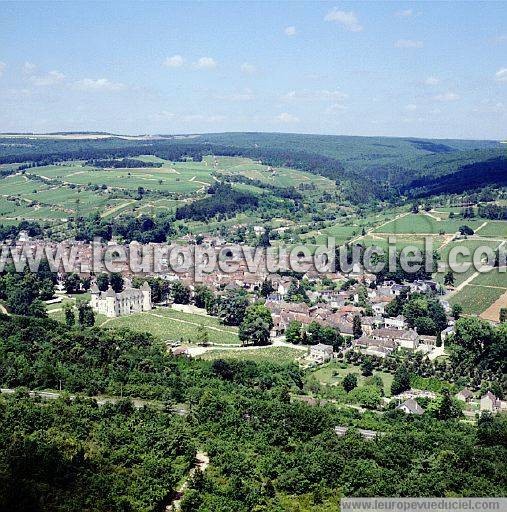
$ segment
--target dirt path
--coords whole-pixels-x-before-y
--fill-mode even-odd
[[[424,212],[424,215],[426,215],[435,220],[440,222],[441,221],[443,220],[441,218],[434,215],[429,212]]]
[[[454,240],[455,235],[454,234],[452,235],[446,235],[444,240],[442,244],[440,245],[439,250],[441,250],[451,242]]]
[[[107,210],[100,215],[103,219],[104,218],[114,213],[119,210],[132,204],[136,202],[134,201],[130,201],[116,206],[108,210]]]
[[[466,286],[481,273],[477,271],[476,271],[468,278],[459,285],[453,290],[448,293],[445,297],[446,300],[453,296],[463,289]]]
[[[198,451],[196,455],[195,464],[190,470],[188,475],[184,482],[180,485],[176,491],[176,497],[166,507],[166,512],[172,512],[181,509],[181,502],[184,495],[185,491],[188,487],[190,481],[198,468],[203,474],[211,462],[207,453],[200,451]]]
[[[384,222],[378,226],[372,227],[367,230],[365,235],[360,235],[350,240],[349,243],[351,244],[356,242],[368,235],[372,233],[373,233],[373,231],[383,227],[384,226],[394,221],[404,217],[408,215],[412,212],[406,212],[404,213],[398,214],[398,215]],[[381,235],[383,233],[376,232],[375,234],[377,235]],[[393,235],[393,232],[388,234]]]
[[[214,345],[207,347],[193,346],[187,347],[188,354],[193,357],[199,356],[207,352],[228,350],[237,351],[244,351],[261,350],[276,347],[284,347],[304,351],[308,351],[308,346],[304,345],[295,345],[284,341],[282,337],[278,338],[274,338],[272,344],[259,346],[255,345],[242,346],[238,345],[221,345],[223,346]]]
[[[474,233],[478,233],[476,232],[478,231],[485,227],[488,223],[487,221],[485,222],[478,227],[477,228]]]

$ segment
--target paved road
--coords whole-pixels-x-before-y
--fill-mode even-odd
[[[135,409],[140,409],[147,405],[156,406],[160,406],[160,403],[136,398],[122,397],[86,396],[81,397],[95,400],[100,407],[109,403],[115,403],[124,398],[130,398]],[[36,390],[34,391],[29,391],[29,396],[43,398],[41,399],[53,400],[57,399],[64,395],[68,396],[70,400],[75,400],[77,396],[72,394],[69,395],[62,391],[63,392],[40,391]],[[0,388],[0,394],[13,394],[18,390],[11,388]],[[182,408],[175,408],[174,412],[179,415],[183,416],[187,414],[186,410]]]
[[[234,345],[212,345],[207,347],[195,346],[187,347],[188,354],[194,357],[215,350],[227,350],[242,351],[261,350],[276,347],[284,347],[307,352],[309,346],[305,345],[295,345],[284,341],[284,337],[278,337],[272,339],[272,344],[268,345],[258,346],[250,345],[246,346]]]

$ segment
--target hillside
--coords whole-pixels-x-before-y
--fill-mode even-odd
[[[200,162],[205,155],[239,156],[251,158],[273,166],[288,167],[323,176],[336,181],[351,199],[389,199],[400,193],[410,196],[427,195],[447,190],[449,180],[456,182],[453,192],[490,185],[504,185],[507,160],[507,148],[498,141],[482,140],[453,140],[377,137],[334,136],[272,133],[228,133],[172,136],[168,135],[133,137],[104,134],[99,138],[91,138],[89,133],[80,135],[73,133],[71,138],[65,138],[65,134],[58,134],[61,138],[26,135],[3,135],[0,140],[0,164],[39,161],[54,162],[73,159],[122,158],[148,154],[174,161],[190,159]],[[469,181],[471,174],[475,179]]]

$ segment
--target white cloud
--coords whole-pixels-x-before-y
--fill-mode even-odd
[[[342,92],[338,90],[319,90],[321,91],[317,91],[316,95],[318,99],[337,101],[346,99],[348,96],[347,94]]]
[[[167,57],[164,61],[162,66],[175,68],[180,67],[184,64],[184,60],[182,56],[178,54],[177,54],[170,57]]]
[[[30,75],[35,71],[37,67],[34,63],[27,61],[23,64],[22,69],[23,73],[29,75]]]
[[[454,101],[461,99],[459,95],[453,92],[445,92],[447,93],[442,93],[434,96],[433,99],[437,101],[445,102]]]
[[[472,110],[477,113],[484,114],[489,114],[493,113],[500,114],[507,112],[506,105],[502,102],[494,100],[487,99],[483,99],[480,104]]]
[[[424,84],[429,85],[437,85],[441,82],[440,78],[434,76],[430,76],[424,80]]]
[[[0,77],[2,76],[4,69],[5,71],[6,65],[4,62],[0,62]]]
[[[181,121],[184,122],[215,123],[224,121],[227,118],[223,115],[210,115],[194,114],[185,115],[181,116]]]
[[[35,76],[31,76],[30,79],[35,86],[49,86],[54,85],[63,81],[65,77],[65,75],[57,71],[53,70],[44,75]]]
[[[290,36],[288,37],[293,36],[297,34],[297,31],[295,26],[287,26],[284,30],[285,35]]]
[[[342,25],[346,30],[353,32],[358,32],[363,30],[363,26],[359,22],[356,15],[353,11],[347,12],[339,10],[335,8],[328,12],[324,19],[326,21],[335,22]]]
[[[406,110],[409,111],[413,111],[417,110],[417,105],[415,104],[407,104],[405,107]]]
[[[327,114],[330,114],[347,110],[347,107],[344,105],[340,103],[334,103],[327,108],[326,111]]]
[[[421,48],[425,45],[424,44],[423,42],[419,40],[399,39],[393,45],[397,48]]]
[[[333,102],[341,101],[347,98],[349,96],[347,94],[341,91],[337,90],[325,90],[309,91],[307,90],[297,91],[294,90],[289,92],[282,96],[282,99],[286,101],[335,101]]]
[[[226,101],[235,101],[233,102],[250,101],[256,98],[252,90],[246,87],[243,91],[229,94],[218,94],[213,97],[216,99]]]
[[[400,17],[411,17],[413,14],[413,10],[411,9],[407,9],[403,10],[400,10],[396,12],[395,11],[395,16]]]
[[[175,123],[181,124],[186,123],[218,123],[226,120],[226,116],[220,115],[187,114],[178,114],[168,111],[164,110],[154,114],[151,117],[155,119],[162,119],[167,121],[171,121]]]
[[[209,57],[202,57],[195,63],[195,67],[199,69],[212,69],[216,68],[217,64],[217,63],[213,58]]]
[[[282,123],[287,124],[292,124],[297,123],[299,122],[299,118],[289,113],[285,112],[283,112],[276,116],[275,120]]]
[[[73,84],[76,89],[90,91],[117,91],[125,89],[125,85],[117,82],[113,82],[108,79],[104,78],[97,79],[93,79],[85,78],[87,79],[78,80]]]
[[[251,75],[256,73],[257,69],[255,65],[246,62],[242,64],[240,69],[243,73]]]
[[[496,72],[495,75],[495,79],[500,82],[507,82],[507,68],[502,68]]]

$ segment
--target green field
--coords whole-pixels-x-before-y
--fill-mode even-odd
[[[438,221],[428,215],[419,213],[420,214],[411,214],[392,221],[383,226],[376,229],[375,232],[399,234],[437,234],[441,233],[450,234],[457,232],[460,226],[466,225],[475,229],[484,222],[476,219],[451,219]]]
[[[470,282],[470,285],[489,286],[499,288],[507,289],[507,272],[504,266],[501,273],[497,267],[489,272],[481,273]]]
[[[315,370],[312,374],[317,380],[319,382],[326,385],[336,386],[341,384],[345,376],[351,373],[356,374],[358,381],[358,386],[362,386],[367,379],[361,375],[361,369],[357,366],[344,363],[331,362]],[[387,397],[391,395],[391,386],[393,379],[393,375],[387,372],[373,371],[374,376],[380,376],[382,379],[384,387],[384,393]]]
[[[211,350],[198,357],[208,360],[223,359],[232,359],[246,361],[264,361],[273,363],[284,364],[296,362],[301,357],[306,354],[302,350],[294,349],[287,347],[264,347],[259,349],[227,350]]]
[[[503,239],[507,238],[507,221],[489,221],[486,225],[477,232],[477,235],[482,237],[503,238]]]
[[[114,328],[127,327],[140,332],[148,332],[160,339],[164,341],[170,340],[188,342],[192,343],[196,341],[198,329],[199,325],[203,325],[208,333],[209,341],[213,343],[222,344],[239,344],[239,338],[237,336],[237,329],[221,325],[217,318],[196,315],[184,313],[170,309],[161,309],[115,318],[107,319],[102,325],[109,328]]]
[[[208,163],[212,168],[226,175],[231,175],[238,174],[254,180],[280,187],[287,187],[292,186],[296,187],[301,184],[313,184],[319,190],[325,190],[329,192],[336,189],[336,185],[333,181],[321,176],[284,167],[270,167],[253,161],[248,159],[237,157],[206,157],[203,161]]]
[[[218,173],[227,175],[238,174],[283,188],[311,183],[316,186],[315,190],[302,191],[311,200],[324,191],[336,190],[334,181],[316,175],[287,168],[271,168],[246,158],[228,157],[205,157],[202,162],[173,162],[151,155],[141,155],[138,159],[142,161],[160,163],[162,167],[116,168],[99,168],[88,165],[83,161],[69,161],[56,165],[32,167],[19,174],[0,178],[0,211],[5,220],[14,223],[25,219],[42,220],[60,220],[76,215],[89,215],[97,211],[104,217],[120,214],[138,216],[142,214],[153,215],[159,212],[172,212],[185,201],[203,196],[208,186],[214,182]],[[267,189],[235,182],[233,187],[261,195],[267,193]],[[212,220],[209,225],[195,222],[195,232],[209,231],[224,225],[224,221],[215,224]],[[141,198],[137,197],[140,187],[149,192]],[[231,217],[228,221],[232,224],[240,223],[241,219]],[[258,220],[249,215],[246,223]],[[15,201],[7,201],[7,197],[20,199]],[[346,240],[348,234],[341,237]]]

